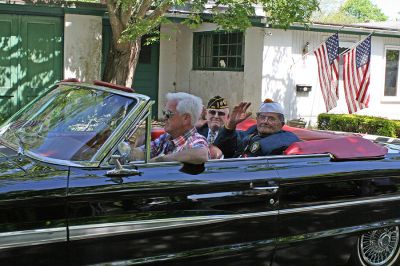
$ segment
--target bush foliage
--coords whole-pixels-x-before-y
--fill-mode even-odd
[[[318,129],[325,130],[342,131],[346,132],[365,133],[374,135],[378,135],[392,137],[400,137],[400,121],[390,120],[384,118],[368,116],[357,115],[341,114],[329,114],[323,113],[318,116]]]

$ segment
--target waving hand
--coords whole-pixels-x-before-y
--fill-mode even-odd
[[[234,107],[227,122],[225,126],[226,126],[227,129],[236,129],[237,124],[238,124],[248,118],[251,114],[251,112],[247,112],[247,110],[251,104],[252,103],[246,102],[242,102],[240,103]]]

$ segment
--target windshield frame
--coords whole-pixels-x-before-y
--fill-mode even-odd
[[[57,90],[59,86],[66,86],[84,88],[97,90],[123,96],[129,98],[135,99],[137,103],[136,104],[123,119],[108,138],[90,160],[80,161],[67,160],[48,157],[38,154],[29,150],[24,151],[23,155],[25,155],[33,159],[52,164],[79,167],[98,167],[100,163],[106,156],[118,140],[123,137],[129,125],[142,111],[145,106],[147,106],[150,101],[150,97],[141,94],[124,92],[119,90],[86,83],[66,82],[59,82],[56,86],[49,89],[37,97],[27,105],[4,122],[3,125],[4,127],[17,117],[27,110],[40,99],[52,91]],[[0,142],[1,144],[18,152],[20,147],[16,146],[15,143],[11,143],[0,137]]]

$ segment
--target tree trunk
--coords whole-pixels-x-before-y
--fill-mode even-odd
[[[116,45],[113,44],[110,49],[107,60],[103,77],[104,81],[113,83],[131,88],[133,83],[134,76],[136,68],[139,58],[141,47],[141,38],[139,38],[134,41],[123,45],[118,44]]]

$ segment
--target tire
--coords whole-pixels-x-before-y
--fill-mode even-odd
[[[393,226],[370,231],[369,231],[359,236],[356,246],[356,249],[352,256],[349,265],[370,266],[394,266],[400,264],[399,256],[400,252],[400,233],[399,226]]]

